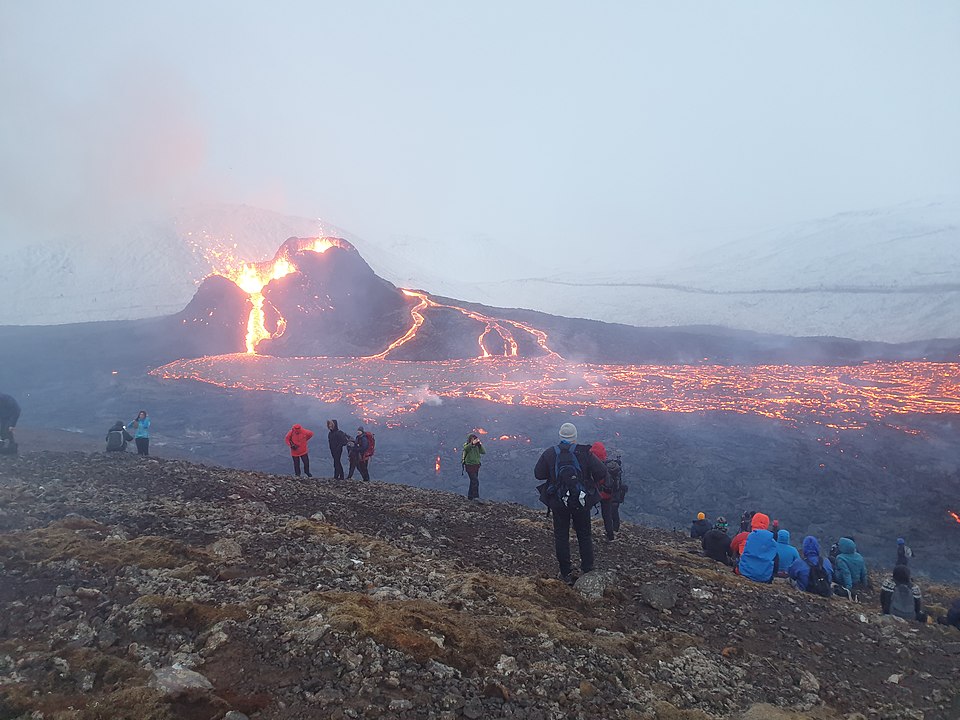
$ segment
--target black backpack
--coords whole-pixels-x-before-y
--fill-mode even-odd
[[[106,449],[109,451],[119,451],[124,449],[124,432],[121,430],[110,430],[106,437]]]
[[[555,449],[555,470],[554,474],[556,487],[556,495],[567,505],[570,499],[576,499],[579,504],[581,493],[586,493],[583,481],[583,474],[580,462],[576,455],[575,446],[569,445],[558,445]]]
[[[809,567],[809,574],[806,589],[809,592],[826,597],[830,597],[832,593],[831,582],[827,572],[823,565],[823,559],[818,557],[818,563],[814,564],[807,560],[806,561]]]
[[[608,459],[605,463],[607,474],[605,482],[605,490],[611,495],[611,502],[623,503],[628,487],[623,481],[622,476],[622,464],[620,455],[613,459]]]

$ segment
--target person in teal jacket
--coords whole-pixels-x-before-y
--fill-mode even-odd
[[[777,541],[778,567],[778,577],[787,577],[787,571],[800,556],[798,550],[790,544],[790,532],[784,529],[778,530]]]
[[[138,414],[136,419],[131,423],[130,427],[134,429],[134,440],[137,448],[138,456],[149,456],[149,444],[150,434],[149,430],[151,422],[145,410],[141,410]]]
[[[869,581],[864,558],[857,550],[854,540],[848,537],[841,537],[838,543],[839,551],[835,564],[836,571],[834,581],[848,591],[869,587]]]
[[[481,464],[481,456],[485,454],[485,450],[479,438],[476,434],[472,433],[468,435],[467,442],[463,445],[462,458],[462,466],[465,470],[469,478],[468,499],[479,499],[479,484],[478,477]]]

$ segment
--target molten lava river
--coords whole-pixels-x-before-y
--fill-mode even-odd
[[[246,353],[179,360],[151,372],[166,380],[193,380],[228,388],[308,395],[329,403],[351,403],[366,420],[398,421],[401,416],[440,398],[471,398],[502,404],[580,413],[589,409],[638,410],[685,413],[722,412],[759,415],[792,424],[812,422],[840,430],[865,428],[868,422],[879,422],[913,434],[908,417],[914,415],[960,414],[960,363],[876,362],[847,366],[612,365],[568,362],[550,348],[547,333],[519,321],[491,317],[472,310],[439,302],[422,291],[402,290],[411,301],[409,330],[378,354],[359,358],[308,357],[286,358],[260,355],[255,351],[260,340],[282,335],[286,324],[282,317],[273,333],[264,327],[264,288],[267,283],[297,270],[291,250],[324,253],[332,247],[355,250],[346,240],[322,237],[288,244],[272,261],[263,263],[231,263],[219,274],[232,280],[251,297]],[[467,360],[405,361],[390,359],[395,350],[413,339],[424,322],[424,314],[439,308],[456,311],[477,322],[476,358]],[[540,348],[538,357],[519,357],[515,335],[524,334]]]

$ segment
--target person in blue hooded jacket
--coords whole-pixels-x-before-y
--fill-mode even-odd
[[[857,551],[855,542],[850,537],[840,537],[838,544],[838,553],[835,563],[836,572],[833,581],[848,591],[865,589],[870,585],[865,562],[863,556]]]
[[[787,577],[788,570],[800,556],[798,550],[790,544],[790,534],[788,530],[780,529],[777,535],[778,573],[778,577]]]
[[[795,561],[788,570],[788,575],[798,589],[807,591],[811,566],[817,566],[822,559],[823,568],[826,572],[828,581],[832,581],[834,570],[828,558],[821,558],[821,548],[818,540],[812,536],[806,536],[802,543],[802,556]]]
[[[755,582],[771,583],[777,572],[778,562],[777,543],[769,529],[769,517],[762,513],[756,513],[751,520],[751,531],[746,540],[737,568],[738,574]]]

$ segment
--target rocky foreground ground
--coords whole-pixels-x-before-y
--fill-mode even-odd
[[[571,588],[556,579],[549,522],[544,514],[519,505],[468,501],[460,496],[383,483],[302,479],[127,456],[41,453],[0,460],[0,718],[198,718],[432,718],[639,718],[652,720],[955,719],[960,717],[960,632],[943,626],[910,624],[879,615],[875,597],[863,605],[804,596],[781,583],[757,586],[690,552],[691,541],[660,531],[628,525],[613,545],[597,544],[598,569]],[[943,604],[954,588],[926,588],[930,605]]]

